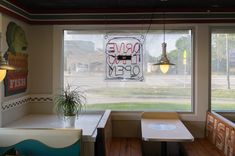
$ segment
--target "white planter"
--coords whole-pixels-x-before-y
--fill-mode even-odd
[[[77,116],[64,116],[64,128],[71,128],[75,127],[76,117]]]

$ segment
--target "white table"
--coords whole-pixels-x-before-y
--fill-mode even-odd
[[[141,119],[142,139],[145,141],[157,141],[161,142],[161,150],[162,148],[161,154],[165,156],[167,153],[167,142],[183,142],[192,141],[195,139],[181,121],[180,119]]]
[[[31,114],[33,115],[28,115],[7,125],[4,127],[15,128],[64,128],[62,119],[59,119],[57,115],[36,114]],[[102,114],[96,114],[92,113],[90,114],[83,114],[78,117],[74,128],[82,129],[83,137],[83,139],[87,140],[88,139],[94,139],[96,138],[92,137],[96,130],[96,128],[101,118]]]
[[[82,134],[83,148],[82,152],[84,156],[94,156],[94,146],[96,138],[97,132],[96,128],[102,116],[102,112],[99,112],[95,113],[86,113],[79,115],[74,128],[82,129]],[[64,127],[62,119],[59,119],[57,115],[52,115],[54,114],[49,115],[43,114],[34,114],[32,115],[28,115],[22,118],[4,126],[4,127],[11,128],[62,128]]]

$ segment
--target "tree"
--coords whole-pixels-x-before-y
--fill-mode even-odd
[[[183,36],[178,39],[175,44],[176,49],[173,50],[168,53],[168,56],[170,60],[172,60],[173,63],[175,63],[175,69],[174,67],[175,73],[181,74],[184,74],[184,70],[185,70],[183,62],[184,56],[183,58],[184,52],[186,49],[187,55],[186,59],[187,65],[186,73],[190,74],[191,72],[191,38],[188,34],[188,36]]]

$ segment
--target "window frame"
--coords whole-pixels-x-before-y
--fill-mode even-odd
[[[162,30],[161,26],[157,27],[155,26],[151,26],[151,30],[141,29],[138,27],[134,27],[133,29],[129,29],[133,27],[130,26],[118,28],[120,27],[116,26],[115,26],[110,29],[106,29],[106,26],[102,26],[97,29],[95,27],[91,26],[92,27],[84,28],[79,28],[81,29],[73,28],[63,28],[61,34],[62,32],[62,56],[61,60],[62,62],[62,66],[60,67],[64,67],[64,31],[74,31],[87,32],[84,34],[87,34],[92,33],[90,34],[99,33],[105,33],[103,34],[110,33],[122,33],[126,31],[128,32],[130,30],[134,32],[135,31],[139,33],[142,31],[146,35],[152,31],[159,30],[157,31]],[[195,28],[191,26],[167,26],[165,30],[167,31],[170,30],[190,30],[191,32],[191,48],[192,52],[191,65],[191,109],[188,111],[177,111],[169,110],[169,112],[177,112],[181,114],[195,114],[195,108],[196,110],[195,101],[196,98],[195,95],[196,90],[195,85],[195,75],[196,77],[195,70]],[[61,69],[62,81],[62,88],[64,85],[64,68]],[[126,112],[124,113],[133,112],[139,112],[141,111],[136,111],[120,110],[122,111],[116,110],[112,110],[115,112]],[[113,30],[117,27],[116,31]],[[157,112],[159,110],[153,110]],[[166,37],[166,41],[167,43],[167,39]],[[99,111],[101,110],[96,110]]]
[[[212,36],[213,32],[226,33],[234,33],[235,35],[235,30],[234,26],[210,26],[209,31],[210,33],[209,38],[210,42],[209,49],[210,47],[209,58],[210,58],[209,61],[209,105],[208,107],[209,111],[214,111],[224,113],[233,113],[235,112],[235,108],[234,110],[226,110],[212,109]]]

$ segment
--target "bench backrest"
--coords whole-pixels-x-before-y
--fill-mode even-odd
[[[112,137],[112,125],[111,114],[111,110],[106,110],[103,115],[101,119],[97,128],[96,148],[96,156],[108,156],[109,152],[110,152],[110,148]]]
[[[141,116],[141,118],[148,119],[178,119],[179,117],[178,113],[174,112],[143,112]]]
[[[7,151],[14,148],[16,150],[22,155],[27,155],[40,156],[51,155],[62,156],[66,155],[73,156],[78,156],[80,155],[81,147],[81,140],[82,130],[74,129],[29,129],[9,128],[0,128],[0,155],[1,155]]]
[[[235,127],[234,123],[233,123],[222,116],[214,112],[209,112],[207,113],[206,128],[206,136],[209,141],[213,144],[227,156],[235,156]]]

